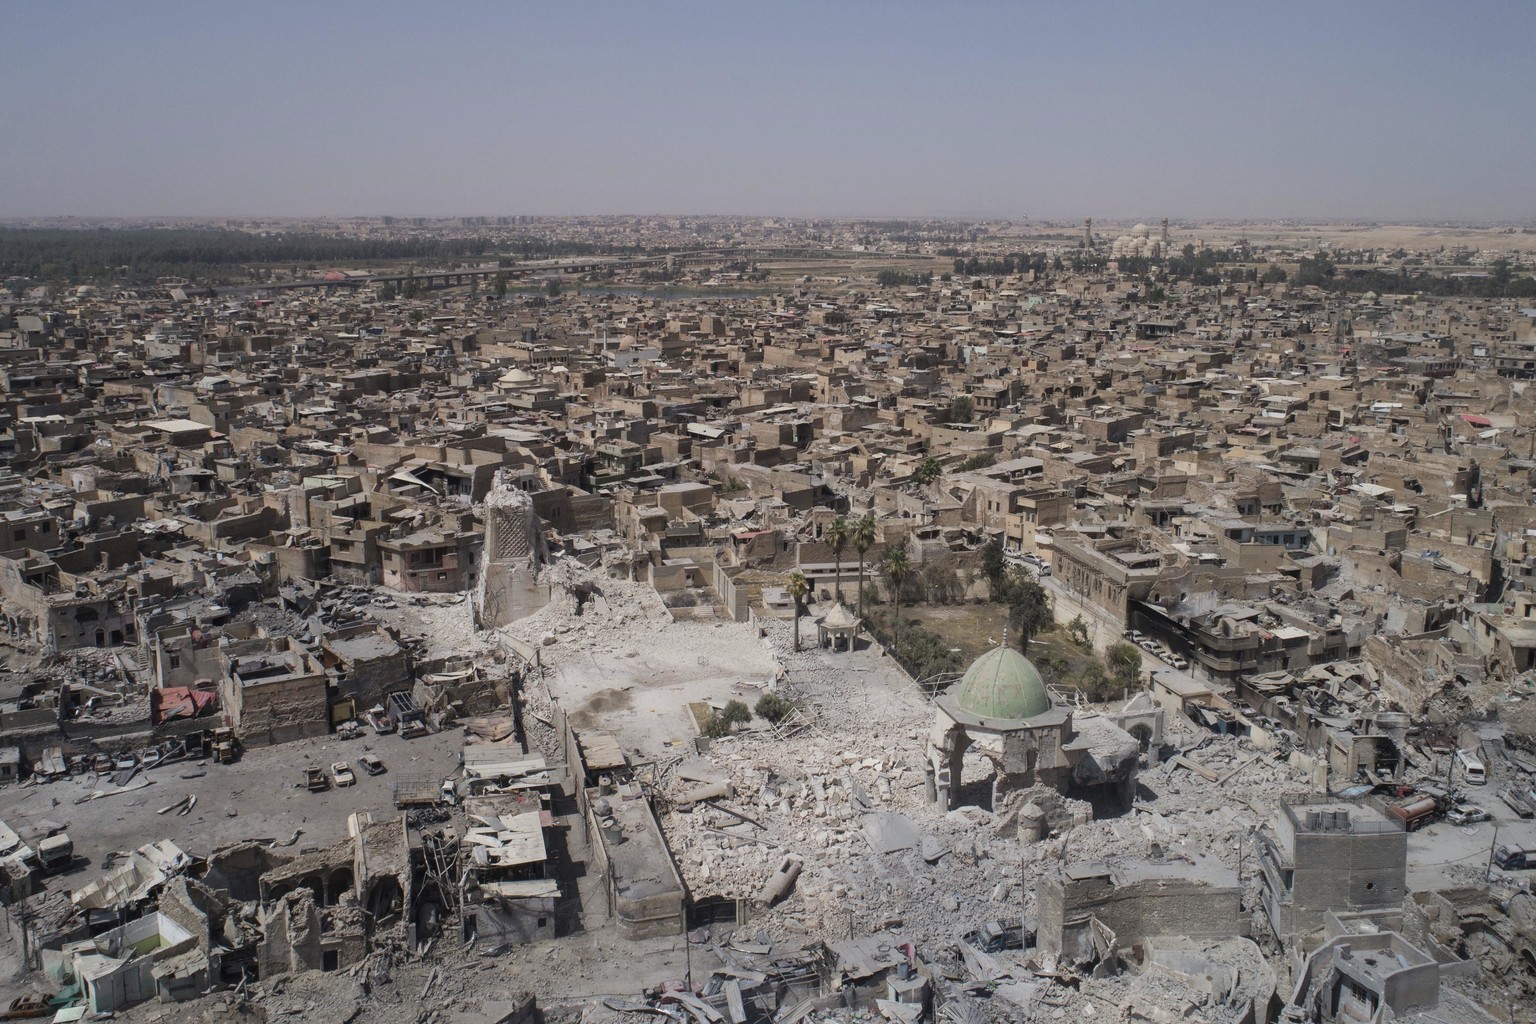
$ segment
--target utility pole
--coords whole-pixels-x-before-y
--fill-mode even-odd
[[[1493,839],[1490,848],[1487,866],[1485,872],[1485,882],[1491,882],[1491,873],[1493,865],[1495,853],[1497,848],[1497,841],[1499,826],[1495,823],[1493,834]]]

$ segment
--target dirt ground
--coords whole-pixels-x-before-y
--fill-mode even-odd
[[[902,612],[904,621],[915,622],[944,639],[954,648],[958,648],[962,664],[966,665],[1002,641],[1007,614],[1006,607],[999,604],[988,603],[941,606],[903,607]]]
[[[695,735],[687,711],[688,703],[740,699],[751,707],[771,679],[773,668],[766,649],[745,624],[727,623],[682,623],[625,630],[622,641],[609,650],[591,646],[565,650],[545,648],[550,694],[572,713],[576,728],[600,728],[612,732],[625,750],[639,749],[650,756],[681,749]]]

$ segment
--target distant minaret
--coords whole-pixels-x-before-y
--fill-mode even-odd
[[[1090,249],[1093,247],[1092,227],[1092,221],[1090,217],[1084,220],[1083,233],[1083,248]]]
[[[1166,217],[1161,219],[1161,236],[1163,244],[1166,250],[1170,243],[1169,222]]]

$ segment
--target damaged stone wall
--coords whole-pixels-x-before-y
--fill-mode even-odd
[[[1042,954],[1071,958],[1087,956],[1086,929],[1093,918],[1114,932],[1118,948],[1127,948],[1155,935],[1180,935],[1198,939],[1217,939],[1241,936],[1246,932],[1236,877],[1212,861],[1210,879],[1191,877],[1181,864],[1160,865],[1150,861],[1123,865],[1118,873],[1114,868],[1088,869],[1066,867],[1042,876],[1037,892],[1038,944]]]

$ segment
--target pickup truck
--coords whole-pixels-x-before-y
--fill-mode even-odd
[[[1523,847],[1502,845],[1496,849],[1493,859],[1495,865],[1501,869],[1510,870],[1518,870],[1536,868],[1536,849],[1528,849]]]
[[[305,786],[311,792],[317,792],[324,791],[329,788],[329,782],[323,769],[313,766],[304,768]]]

